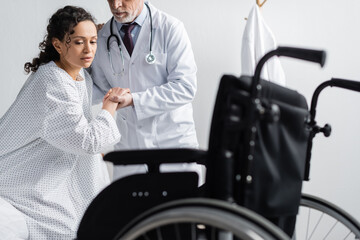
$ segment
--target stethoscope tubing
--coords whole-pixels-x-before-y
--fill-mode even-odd
[[[125,71],[124,67],[125,65],[124,58],[122,50],[121,43],[119,37],[115,34],[113,32],[113,27],[114,17],[112,17],[110,21],[110,34],[108,38],[107,39],[107,49],[111,67],[114,74],[115,72],[115,70],[112,63],[112,58],[110,52],[110,41],[112,37],[115,37],[118,47],[119,48],[122,61],[123,68],[122,71],[123,73]],[[148,64],[153,64],[155,61],[155,57],[152,53],[153,35],[153,30],[152,13],[148,4],[146,2],[145,5],[147,8],[149,13],[150,21],[150,39],[149,54],[147,55],[145,59]]]

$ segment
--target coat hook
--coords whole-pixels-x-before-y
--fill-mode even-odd
[[[257,5],[261,8],[265,3],[267,0],[263,0],[262,4],[261,2],[260,4],[260,0],[256,0]]]
[[[260,8],[264,5],[267,0],[263,0],[262,4],[261,2],[260,4],[260,0],[256,0],[256,3],[259,7]],[[244,20],[247,20],[247,18],[244,18]]]

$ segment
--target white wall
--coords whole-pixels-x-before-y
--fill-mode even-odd
[[[268,0],[262,9],[263,15],[278,41],[279,45],[323,49],[328,53],[327,63],[323,69],[315,64],[284,58],[280,58],[287,78],[288,86],[304,94],[309,102],[316,86],[332,77],[337,77],[360,80],[360,70],[358,58],[360,51],[360,1],[356,0],[341,1],[337,0],[289,0],[285,1],[275,0]],[[206,149],[207,145],[212,110],[220,77],[225,73],[240,75],[240,54],[242,34],[246,23],[245,19],[256,0],[228,0],[224,1],[206,0],[183,0],[179,1],[161,0],[152,0],[153,4],[182,20],[187,28],[192,43],[198,66],[198,93],[194,102],[194,114],[201,148]],[[360,168],[360,122],[360,94],[338,89],[328,89],[321,94],[318,106],[317,121],[322,125],[328,122],[333,126],[333,134],[329,139],[320,135],[315,139],[311,170],[311,181],[304,186],[304,192],[314,193],[338,204],[360,220],[360,189],[358,185],[360,178],[358,172]],[[5,2],[0,9],[0,28],[1,32],[0,43],[0,68],[3,75],[0,79],[0,116],[2,116],[10,106],[27,77],[23,70],[23,65],[38,54],[37,44],[43,39],[48,19],[56,9],[67,4],[82,6],[94,14],[100,23],[106,21],[110,16],[106,1],[75,0],[71,1],[25,0],[14,0]]]

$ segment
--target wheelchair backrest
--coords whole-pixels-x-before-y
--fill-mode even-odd
[[[235,202],[257,212],[266,217],[273,217],[296,214],[299,206],[304,169],[307,144],[309,133],[307,122],[309,118],[308,106],[304,97],[297,92],[267,81],[261,81],[261,92],[258,100],[260,103],[257,107],[256,116],[250,117],[250,105],[254,104],[250,96],[250,88],[252,77],[243,76],[239,78],[231,75],[224,75],[221,80],[214,109],[209,140],[206,183],[207,183],[207,192],[210,197]],[[254,133],[255,141],[249,141],[249,137]],[[255,118],[255,129],[252,124]]]

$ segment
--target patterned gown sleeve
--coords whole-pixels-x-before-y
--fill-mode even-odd
[[[46,83],[46,95],[44,103],[45,113],[41,137],[54,146],[65,151],[76,154],[93,154],[100,153],[105,148],[112,144],[116,143],[120,138],[120,134],[115,121],[111,114],[105,110],[101,110],[97,116],[93,120],[88,120],[84,115],[81,100],[74,81],[65,78],[60,74],[56,74],[48,77],[45,71],[44,76],[49,79]]]

